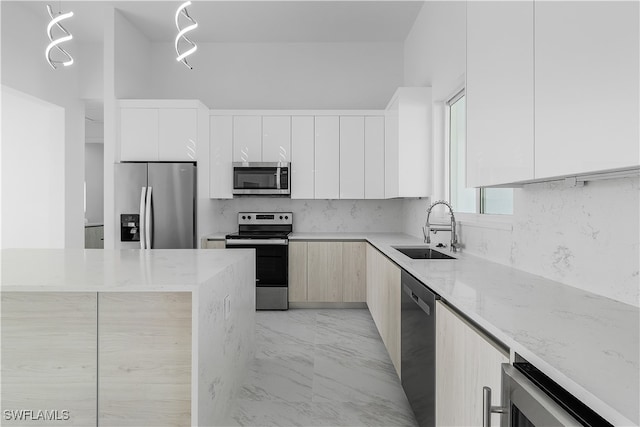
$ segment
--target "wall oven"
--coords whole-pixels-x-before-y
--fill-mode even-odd
[[[612,425],[594,411],[552,380],[530,363],[517,355],[513,365],[502,364],[502,394],[500,407],[491,406],[491,389],[484,386],[483,395],[483,427],[490,427],[490,417],[492,412],[502,413],[500,427],[582,426],[593,427],[597,426],[606,427]]]
[[[285,196],[290,196],[290,163],[286,162],[233,162],[233,195],[250,195]]]

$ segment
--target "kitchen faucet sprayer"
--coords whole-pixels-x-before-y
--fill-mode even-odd
[[[442,199],[431,204],[427,212],[427,217],[425,226],[423,227],[424,243],[431,244],[430,233],[433,232],[434,234],[438,231],[450,231],[451,233],[450,251],[455,252],[457,251],[458,244],[456,232],[456,223],[453,210],[450,204]],[[432,210],[435,206],[440,204],[445,205],[449,210],[451,218],[451,224],[430,224],[430,217]]]

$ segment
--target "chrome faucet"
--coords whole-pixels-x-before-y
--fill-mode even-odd
[[[456,223],[453,210],[450,204],[443,200],[432,203],[428,209],[426,223],[423,229],[424,239],[424,243],[431,244],[430,234],[432,231],[435,235],[439,231],[450,231],[451,233],[450,251],[455,252],[457,251],[458,245],[456,230]],[[441,204],[449,208],[451,219],[451,224],[430,224],[430,216],[433,208]]]

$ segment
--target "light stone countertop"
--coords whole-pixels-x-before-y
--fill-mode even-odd
[[[397,233],[293,233],[289,240],[366,240],[398,265],[421,281],[444,299],[506,345],[529,361],[613,424],[619,426],[638,425],[640,417],[640,309],[635,307],[509,267],[460,252],[454,255],[457,260],[413,260],[397,251],[392,246],[424,246],[422,240],[405,234]],[[449,255],[448,249],[440,249]]]
[[[145,291],[194,291],[231,266],[254,256],[254,249],[235,249],[231,251],[213,249],[209,250],[186,249],[172,250],[157,249],[145,251],[135,249],[129,250],[75,249],[2,249],[0,253],[1,278],[0,287],[1,291],[57,291],[70,292],[89,291],[93,292],[124,291],[136,292]]]

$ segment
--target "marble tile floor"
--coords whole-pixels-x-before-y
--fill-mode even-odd
[[[417,426],[416,422],[397,375],[368,310],[364,309],[292,309],[287,311],[257,311],[256,316],[256,355],[239,396],[232,403],[228,425],[243,426]]]

